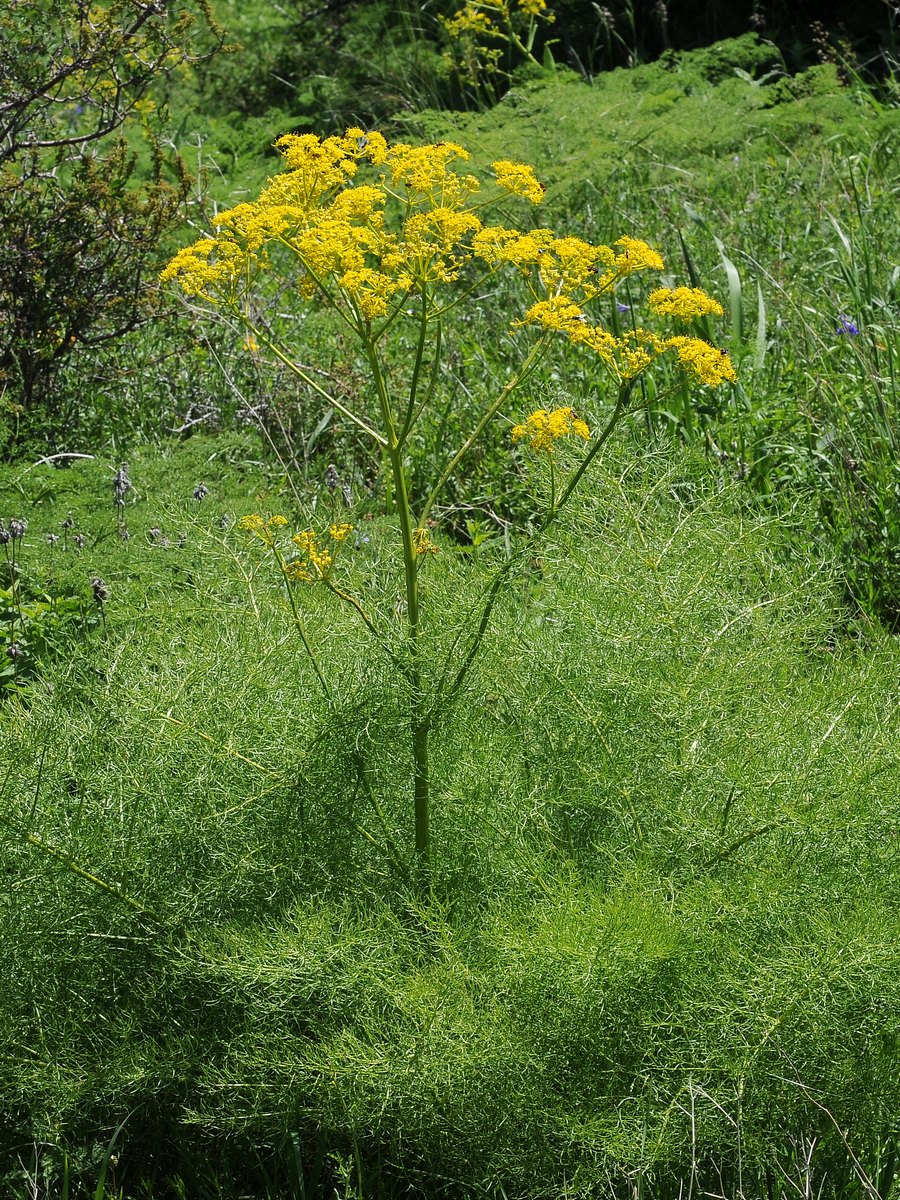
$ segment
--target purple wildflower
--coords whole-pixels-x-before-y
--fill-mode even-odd
[[[835,331],[837,335],[845,334],[849,336],[856,336],[860,333],[857,326],[847,314],[842,313],[838,315],[838,325]]]

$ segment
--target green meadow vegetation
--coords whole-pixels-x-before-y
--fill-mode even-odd
[[[315,1200],[414,1197],[594,1200],[898,1200],[900,1136],[900,459],[900,96],[888,28],[879,72],[823,27],[809,62],[774,35],[746,34],[644,61],[651,18],[628,5],[523,4],[198,5],[193,22],[116,0],[89,10],[50,0],[32,27],[21,4],[0,19],[10,100],[0,110],[0,608],[0,1193],[39,1200]],[[45,54],[68,58],[61,93],[35,87]]]

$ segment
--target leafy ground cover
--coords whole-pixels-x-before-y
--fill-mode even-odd
[[[628,437],[600,468],[570,530],[550,537],[504,601],[463,704],[446,715],[436,768],[434,892],[428,904],[406,885],[401,858],[408,818],[395,776],[404,749],[392,676],[319,592],[307,616],[341,706],[325,713],[276,580],[232,523],[241,506],[284,501],[263,479],[252,443],[193,440],[180,453],[135,455],[121,539],[109,463],[38,469],[17,480],[35,571],[49,571],[57,549],[42,541],[70,511],[87,544],[68,569],[83,578],[103,570],[106,620],[4,704],[3,1105],[20,1123],[6,1142],[11,1189],[36,1176],[51,1195],[65,1174],[88,1179],[122,1118],[109,1185],[125,1194],[298,1194],[332,1187],[343,1171],[349,1191],[538,1195],[712,1190],[785,1195],[808,1183],[826,1195],[852,1194],[858,1168],[888,1195],[896,1109],[896,645],[872,627],[848,630],[832,568],[796,546],[796,522],[759,515],[738,482],[725,486],[694,456],[636,458]],[[441,598],[452,629],[486,579],[498,549],[454,550],[452,542],[428,565],[427,587]],[[381,568],[390,526],[376,518],[350,552],[353,569],[393,604],[398,580]]]

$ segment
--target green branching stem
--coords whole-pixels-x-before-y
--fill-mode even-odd
[[[363,756],[357,752],[355,759],[359,784],[381,828],[389,854],[398,872],[406,883],[410,883],[410,870],[402,851],[392,834],[383,811],[370,785]],[[357,824],[357,831],[378,848],[378,844],[369,832]]]
[[[395,667],[406,677],[409,664],[402,659],[393,649],[359,602],[354,596],[338,587],[330,578],[325,578],[321,581],[339,600],[353,608],[369,631],[391,660]]]
[[[545,332],[535,343],[518,371],[506,384],[495,401],[490,405],[467,439],[450,461],[435,484],[425,503],[421,516],[422,523],[426,520],[438,496],[451,477],[459,463],[474,444],[490,421],[502,407],[511,394],[524,382],[536,366],[548,344],[550,334]]]
[[[576,488],[615,428],[627,407],[630,396],[636,381],[632,379],[623,382],[620,386],[613,410],[606,424],[591,446],[589,451],[560,494],[558,499],[535,533],[542,534],[555,519]]]
[[[410,723],[413,746],[415,846],[418,864],[423,875],[427,874],[430,851],[429,741],[431,719],[426,707],[420,664],[420,610],[418,586],[418,568],[415,544],[415,524],[410,504],[408,482],[403,461],[403,451],[385,378],[373,338],[367,337],[365,341],[366,352],[376,389],[384,427],[387,433],[386,450],[400,524],[406,594],[408,666],[405,673],[410,687]]]
[[[459,293],[451,300],[437,308],[433,315],[438,317],[442,317],[467,300],[494,274],[495,270],[490,270],[481,275],[469,286],[461,289]],[[476,211],[480,207],[486,206],[474,206],[472,211]]]
[[[437,703],[443,705],[450,701],[461,688],[482,644],[492,612],[502,585],[516,563],[521,561],[521,556],[510,556],[498,569],[489,587],[482,609],[480,618],[465,655],[449,686],[444,687],[443,680],[436,693]],[[557,499],[552,503],[545,517],[530,536],[530,542],[544,534],[556,518],[611,435],[626,409],[634,380],[621,383],[613,410],[606,424],[591,446],[589,451]]]
[[[427,288],[423,285],[420,298],[421,306],[415,363],[410,384],[406,413],[398,438],[400,445],[404,443],[414,422],[416,410],[416,403],[423,364],[429,324]],[[434,374],[436,372],[440,351],[441,326],[438,321],[435,351]]]
[[[276,357],[285,366],[298,378],[308,385],[329,404],[338,410],[382,446],[386,444],[385,438],[349,409],[327,392],[306,372],[300,367],[262,330],[236,310],[238,315],[253,333]]]
[[[283,237],[277,237],[276,240],[290,251],[300,262],[304,271],[313,283],[327,307],[334,311],[338,318],[346,324],[354,334],[359,335],[360,330],[342,306],[328,289],[319,275],[310,265],[306,257],[287,239]]]
[[[324,696],[329,705],[333,707],[333,695],[322,671],[305,630],[305,626],[297,604],[292,581],[287,570],[287,565],[283,556],[277,547],[273,547],[278,564],[284,578],[289,601],[295,625],[321,688]]]
[[[143,917],[149,918],[157,925],[162,925],[163,921],[160,915],[135,899],[115,885],[105,880],[81,866],[65,852],[51,845],[35,834],[29,832],[25,837],[26,842],[35,847],[62,864],[75,875],[89,882],[99,889],[109,894]]]

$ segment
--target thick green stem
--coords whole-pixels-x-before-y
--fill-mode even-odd
[[[429,749],[430,715],[426,710],[426,699],[419,661],[420,609],[418,587],[418,568],[415,541],[416,524],[410,506],[408,482],[403,462],[403,445],[398,433],[392,405],[374,343],[371,339],[366,342],[367,355],[376,387],[387,440],[385,450],[388,460],[400,525],[407,608],[407,642],[409,662],[407,677],[410,688],[410,725],[414,771],[414,811],[416,856],[422,873],[427,873],[430,853],[430,800]]]
[[[421,304],[419,334],[417,342],[416,357],[410,386],[406,414],[398,438],[400,444],[404,443],[413,423],[419,384],[423,362],[428,328],[428,305],[427,293],[424,288],[420,296]],[[436,356],[438,352],[436,347]]]

